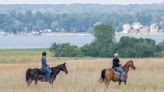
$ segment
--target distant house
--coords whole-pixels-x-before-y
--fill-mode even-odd
[[[40,30],[41,33],[49,33],[53,31],[50,29],[43,29],[45,30]]]
[[[129,33],[130,29],[131,29],[131,25],[129,24],[124,24],[123,27],[122,33]]]
[[[6,36],[7,34],[4,30],[0,30],[0,36]]]
[[[141,22],[135,22],[132,24],[132,28],[135,30],[139,30],[144,26],[139,23]]]
[[[122,28],[122,33],[132,33],[137,34],[135,33],[139,34],[137,33],[142,34],[155,33],[163,33],[164,31],[164,29],[160,29],[159,25],[156,23],[151,24],[150,27],[146,26],[144,26],[139,22],[135,22],[130,25],[131,24],[125,24],[122,26],[123,30]]]
[[[159,28],[157,24],[155,23],[153,24],[151,24],[150,27],[150,32],[153,33],[157,33],[159,30]]]

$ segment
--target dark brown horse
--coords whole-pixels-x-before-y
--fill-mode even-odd
[[[46,81],[47,73],[41,69],[37,68],[31,69],[32,68],[27,69],[26,74],[26,80],[28,87],[32,82],[34,79],[36,85],[38,81],[47,82],[48,82],[53,85],[53,81],[57,78],[56,77],[59,73],[61,71],[65,72],[67,75],[68,72],[66,67],[66,63],[62,64],[61,64],[55,67],[51,67],[50,69],[52,70],[51,77],[52,78],[48,81]]]
[[[101,83],[105,82],[105,86],[106,84],[107,88],[111,80],[114,82],[119,82],[119,86],[120,85],[122,81],[120,79],[120,74],[116,72],[115,72],[113,68],[108,68],[110,69],[103,69],[101,73],[101,77],[99,81]],[[134,65],[133,61],[132,60],[128,60],[130,61],[127,61],[125,65],[123,66],[124,74],[125,81],[123,82],[126,84],[128,76],[129,68],[130,67],[135,70],[136,68]]]

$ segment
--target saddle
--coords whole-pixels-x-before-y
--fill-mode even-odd
[[[42,75],[47,75],[47,72],[45,70],[41,69],[39,69],[39,74]]]
[[[114,69],[112,68],[114,72],[114,74],[116,74],[120,75],[120,73]]]

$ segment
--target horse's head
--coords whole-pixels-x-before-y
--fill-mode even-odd
[[[135,70],[136,68],[133,62],[133,60],[129,60],[127,63],[128,66]]]
[[[68,72],[66,65],[66,63],[65,63],[61,64],[61,65],[60,69],[67,74]]]

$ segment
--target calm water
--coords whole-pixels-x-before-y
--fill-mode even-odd
[[[79,36],[75,35],[71,36],[73,35],[65,35],[59,36],[61,35],[58,35],[54,36],[0,36],[0,48],[48,48],[50,47],[52,43],[56,42],[57,43],[69,43],[79,46],[81,46],[85,44],[89,43],[94,39],[92,35],[81,36],[81,35]]]
[[[84,46],[83,45],[91,42],[92,40],[93,42],[94,37],[91,35],[57,35],[53,36],[0,36],[0,48],[48,48],[50,47],[52,43],[56,42],[57,43],[70,43],[74,45],[80,46]],[[138,38],[141,37],[145,38],[149,38],[153,39],[158,43],[164,40],[164,34],[159,34],[161,35],[127,35],[129,36]],[[116,39],[117,41],[124,35],[116,35]]]

